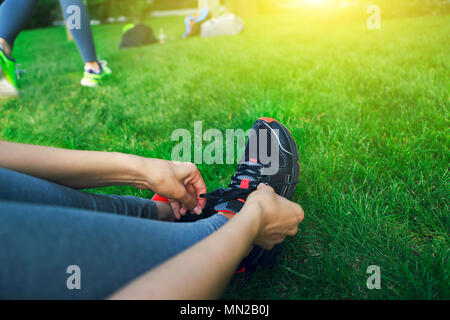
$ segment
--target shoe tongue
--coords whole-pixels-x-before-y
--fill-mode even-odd
[[[252,176],[244,174],[241,174],[236,176],[237,179],[241,181],[240,182],[239,188],[242,189],[247,189],[249,188],[249,184],[251,181],[255,181],[255,178]],[[247,161],[243,163],[249,166],[254,166],[256,172],[258,169],[259,164],[258,164],[256,159],[252,159],[249,161]]]
[[[241,163],[241,165],[246,165],[250,167],[254,167],[254,171],[258,172],[260,166],[261,166],[256,159],[251,158],[249,161],[244,161],[246,162]],[[238,175],[237,178],[238,178],[242,177],[246,179],[247,178],[251,179],[251,181],[252,181],[256,180],[252,177],[244,174],[242,175]],[[239,168],[238,169],[239,171]]]

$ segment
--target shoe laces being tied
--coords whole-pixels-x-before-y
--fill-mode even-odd
[[[231,181],[227,189],[222,188],[207,194],[200,195],[200,197],[208,199],[212,201],[216,204],[220,204],[228,201],[241,199],[245,201],[249,194],[256,190],[259,184],[263,183],[272,187],[287,185],[293,185],[299,183],[299,181],[289,182],[273,183],[269,184],[263,181],[265,176],[262,174],[262,170],[266,166],[258,162],[246,161],[238,166],[236,173],[231,177]]]

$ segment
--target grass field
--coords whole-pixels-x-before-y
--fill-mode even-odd
[[[183,33],[183,22],[178,18],[162,18],[149,22],[157,32],[163,27],[171,40],[165,44],[118,51],[122,25],[100,26],[93,28],[100,56],[108,60],[114,74],[103,87],[93,90],[80,87],[81,61],[73,43],[67,42],[64,28],[52,28],[23,32],[16,42],[15,57],[26,72],[23,79],[24,92],[19,100],[0,101],[0,138],[12,141],[78,149],[110,150],[168,159],[175,143],[169,139],[173,130],[184,127],[192,132],[194,120],[202,120],[204,129],[249,128],[258,116],[275,117],[288,126],[299,144],[302,170],[301,179],[294,200],[303,206],[306,216],[296,237],[289,240],[275,270],[258,272],[252,277],[236,276],[223,298],[285,299],[346,298],[368,299],[419,298],[423,299],[450,298],[449,229],[449,192],[450,16],[426,17],[383,21],[381,31],[367,30],[365,21],[340,24],[315,23],[292,16],[274,16],[248,19],[245,33],[238,36],[209,39],[177,39]],[[226,184],[234,169],[233,165],[198,165],[210,190]],[[382,289],[367,290],[367,267],[371,265],[381,266]],[[104,192],[147,196],[151,193],[125,187],[101,189]]]

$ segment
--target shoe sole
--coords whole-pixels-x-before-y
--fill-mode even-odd
[[[83,78],[80,82],[81,86],[90,88],[94,88],[98,86],[98,82],[91,82],[87,80],[86,80]]]
[[[0,99],[4,99],[15,98],[19,96],[19,93],[15,87],[5,78],[0,75]]]

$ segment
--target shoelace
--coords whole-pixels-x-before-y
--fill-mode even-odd
[[[238,168],[237,172],[232,176],[230,185],[229,185],[227,190],[225,190],[219,194],[209,193],[200,195],[200,197],[216,201],[216,204],[218,204],[240,198],[246,198],[251,193],[256,190],[258,185],[260,184],[261,170],[264,166],[258,163],[251,165],[247,163],[242,163]],[[244,176],[249,176],[255,179],[249,182],[247,189],[241,189],[240,185],[242,178],[237,178]],[[299,183],[301,181],[297,181],[293,182],[288,182],[274,183],[270,184],[271,187],[275,187],[287,185],[294,185]],[[267,183],[264,184],[268,185]]]
[[[249,187],[254,185],[255,189],[259,183],[259,182],[261,175],[261,171],[264,166],[261,164],[257,163],[253,164],[243,163],[238,168],[238,169],[234,175],[232,176],[230,185],[228,186],[231,188],[239,188],[242,178],[238,178],[243,176],[248,177],[252,177],[254,181],[249,181]]]

